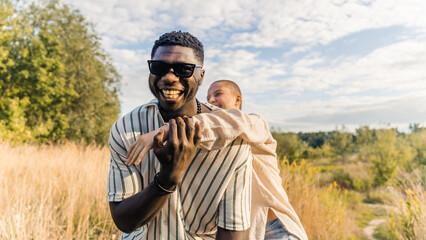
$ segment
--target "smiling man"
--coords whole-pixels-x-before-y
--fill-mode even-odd
[[[149,86],[156,99],[135,109],[117,120],[111,129],[109,143],[111,154],[110,169],[108,181],[108,198],[112,217],[116,225],[123,233],[123,238],[140,239],[244,239],[244,234],[250,225],[250,202],[252,157],[250,148],[243,139],[238,138],[224,148],[210,151],[197,149],[197,145],[200,138],[200,128],[198,124],[194,125],[189,117],[205,112],[211,112],[211,106],[199,103],[195,96],[203,80],[205,72],[202,68],[204,56],[203,45],[191,34],[178,31],[164,34],[155,42],[148,65],[150,70]],[[154,147],[138,165],[125,166],[127,152],[141,134],[145,134],[163,126],[165,122],[169,123],[167,141],[163,141],[166,134],[162,131],[154,137]]]

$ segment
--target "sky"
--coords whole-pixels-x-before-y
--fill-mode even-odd
[[[375,128],[397,127],[401,131],[408,131],[409,123],[417,123],[426,127],[426,0],[329,0],[217,0],[213,1],[189,0],[67,0],[64,1],[80,11],[102,37],[102,46],[109,55],[122,77],[121,94],[121,112],[124,114],[154,98],[148,87],[149,70],[147,64],[153,43],[163,33],[178,30],[190,32],[203,43],[205,51],[204,68],[206,72],[205,79],[197,94],[198,99],[205,102],[209,85],[217,79],[230,79],[239,84],[243,94],[243,111],[261,113],[275,130],[300,132],[326,131],[345,128],[350,131],[365,125]]]

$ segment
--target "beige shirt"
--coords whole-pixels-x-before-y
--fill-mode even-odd
[[[259,114],[246,114],[239,110],[235,109],[216,109],[208,114],[201,114],[193,117],[194,121],[200,121],[203,128],[200,144],[200,148],[208,150],[219,149],[231,143],[236,137],[240,137],[248,141],[252,149],[253,157],[252,202],[251,225],[249,235],[249,239],[257,240],[264,239],[268,209],[270,208],[284,225],[287,231],[301,239],[308,239],[304,229],[296,213],[289,202],[287,195],[281,184],[282,182],[277,164],[276,143],[271,134],[267,123]]]

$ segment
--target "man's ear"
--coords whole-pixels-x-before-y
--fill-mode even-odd
[[[237,95],[236,98],[235,107],[236,107],[241,110],[242,97],[239,95]]]
[[[200,80],[199,78],[198,82],[199,87],[202,83],[204,78],[205,72],[205,71],[203,68],[200,73]]]

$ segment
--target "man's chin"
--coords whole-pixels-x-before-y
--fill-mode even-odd
[[[162,112],[172,116],[179,116],[179,113],[181,113],[183,108],[183,105],[179,104],[178,102],[162,101],[160,103],[160,109]]]

